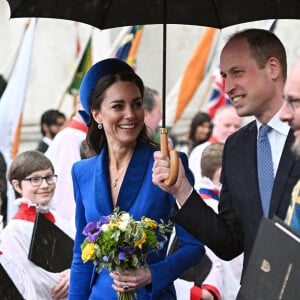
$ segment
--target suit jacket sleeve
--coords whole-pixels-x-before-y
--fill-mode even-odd
[[[177,237],[179,238],[179,248],[176,252],[162,260],[149,266],[152,276],[152,296],[155,296],[162,289],[168,285],[176,279],[182,274],[189,268],[200,262],[205,252],[204,246],[200,241],[196,239],[179,225],[175,225]],[[182,152],[180,155],[186,170],[188,178],[192,184],[194,179],[192,174],[188,168],[188,162],[186,157]],[[174,198],[170,195],[170,201],[174,203]]]
[[[215,213],[213,209],[207,205],[196,191],[194,190],[186,202],[174,217],[174,221],[179,224],[194,236],[200,240],[212,250],[219,257],[225,260],[230,260],[242,253],[244,246],[244,236],[243,231],[234,207],[232,201],[227,185],[226,179],[222,176],[223,180],[222,184],[221,199],[219,208],[220,214]],[[224,158],[223,161],[222,173],[225,172]],[[225,154],[227,143],[225,145],[224,152]]]

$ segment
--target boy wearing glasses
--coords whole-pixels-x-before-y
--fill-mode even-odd
[[[19,209],[3,230],[1,234],[1,241],[0,250],[28,274],[35,288],[35,293],[38,299],[66,299],[69,287],[69,269],[59,273],[52,273],[36,265],[29,260],[28,256],[34,223],[36,216],[38,212],[42,213],[47,218],[58,226],[70,236],[73,237],[72,231],[67,224],[52,213],[51,208],[51,202],[56,186],[57,175],[54,174],[54,168],[51,162],[43,153],[36,151],[27,151],[18,155],[12,162],[7,175],[9,181],[13,187],[16,198],[15,202],[19,205]],[[26,287],[27,283],[23,282],[23,285],[16,287],[22,291]],[[34,295],[29,295],[28,299],[33,299]],[[9,267],[9,263],[6,267]]]

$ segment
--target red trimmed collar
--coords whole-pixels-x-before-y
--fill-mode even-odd
[[[69,121],[69,122],[67,126],[68,127],[80,130],[86,133],[87,133],[88,129],[88,127],[86,125],[79,121],[73,118]]]
[[[34,206],[28,206],[28,204],[22,203],[21,203],[19,207],[19,209],[14,216],[13,219],[26,220],[24,221],[34,222],[36,217],[36,207]],[[53,223],[55,223],[55,218],[51,212],[43,213],[43,215]]]

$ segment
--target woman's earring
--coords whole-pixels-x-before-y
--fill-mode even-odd
[[[98,129],[101,130],[102,130],[103,127],[101,123],[98,124]]]

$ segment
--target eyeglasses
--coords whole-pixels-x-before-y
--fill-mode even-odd
[[[43,176],[45,177],[40,176],[36,176],[28,178],[26,178],[22,179],[22,180],[30,182],[32,186],[40,186],[42,184],[43,180],[47,180],[45,181],[50,185],[56,184],[58,175],[49,175],[47,176]]]
[[[300,107],[300,98],[296,98],[288,96],[283,96],[283,99],[288,105],[291,109],[293,111],[299,107]]]

